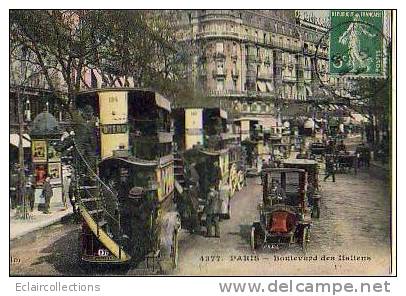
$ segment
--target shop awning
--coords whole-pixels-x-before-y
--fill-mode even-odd
[[[261,92],[266,92],[266,86],[264,82],[258,81],[257,84],[258,88],[260,91]]]
[[[365,122],[369,121],[368,120],[368,118],[362,115],[363,114],[355,113],[351,113],[350,117],[352,118],[351,122],[357,124]]]
[[[227,111],[226,111],[222,109],[220,109],[220,117],[224,119],[227,119],[228,118]]]
[[[158,93],[156,93],[155,96],[155,100],[157,105],[162,108],[170,112],[171,110],[170,101]]]
[[[31,140],[29,135],[27,134],[23,134],[22,142],[23,144],[23,148],[30,148],[31,146]],[[19,135],[17,134],[10,134],[10,144],[11,144],[17,147],[19,146]]]

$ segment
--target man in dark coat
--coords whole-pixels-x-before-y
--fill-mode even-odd
[[[34,208],[35,200],[35,187],[34,182],[35,184],[35,180],[34,176],[30,175],[27,179],[26,186],[26,195],[28,199],[30,207],[30,211],[32,212]]]
[[[50,178],[47,174],[43,185],[43,195],[45,199],[45,203],[44,212],[46,214],[50,214],[50,202],[53,195],[53,192],[52,187],[50,183]]]
[[[18,175],[17,170],[13,168],[11,172],[10,179],[10,186],[9,191],[11,204],[11,208],[14,209],[16,208],[17,204],[17,195],[18,179]]]
[[[211,185],[207,198],[207,201],[205,209],[206,215],[207,237],[211,237],[213,236],[212,229],[214,225],[215,231],[215,237],[220,237],[220,233],[219,216],[221,212],[221,200],[218,191],[216,191],[214,185]]]
[[[327,155],[326,156],[326,174],[324,178],[324,182],[325,181],[331,176],[334,183],[335,181],[335,172],[336,168],[335,159],[334,155],[329,155],[331,154]]]
[[[74,214],[77,214],[77,208],[75,196],[76,182],[76,180],[74,172],[73,172],[67,177],[70,179],[69,184],[68,193],[68,197],[73,210]]]
[[[210,172],[210,177],[209,184],[211,185],[215,185],[215,189],[219,190],[219,184],[222,178],[221,169],[220,169],[218,161],[214,161],[213,168],[212,172]]]

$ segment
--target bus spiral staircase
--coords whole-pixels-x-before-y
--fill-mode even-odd
[[[123,248],[124,239],[122,231],[121,221],[119,208],[119,201],[116,193],[102,181],[81,151],[75,140],[73,140],[74,157],[75,189],[75,197],[79,212],[83,219],[83,222],[100,243],[108,250],[110,254],[103,252],[97,255],[105,256],[110,255],[107,261],[113,263],[122,263],[130,260],[132,258]],[[87,255],[91,256],[96,254],[82,254],[82,258]]]

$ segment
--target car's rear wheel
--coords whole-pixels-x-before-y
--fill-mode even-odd
[[[304,227],[302,233],[302,250],[305,252],[307,252],[308,248],[308,246],[310,239],[310,231],[309,227]]]

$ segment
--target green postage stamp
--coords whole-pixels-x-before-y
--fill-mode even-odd
[[[330,41],[330,74],[335,75],[359,75],[372,77],[374,76],[379,77],[383,76],[384,71],[383,66],[384,46],[383,27],[384,15],[384,11],[380,10],[358,10],[354,11],[348,10],[332,10],[330,13],[331,20]]]

